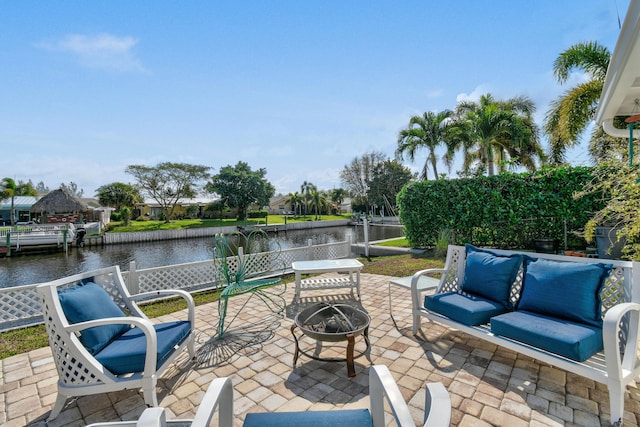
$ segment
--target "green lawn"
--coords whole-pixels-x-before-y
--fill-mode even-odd
[[[403,238],[399,238],[382,242],[376,243],[376,246],[399,247],[408,248],[412,247],[409,242],[405,237],[401,237]]]
[[[245,221],[238,221],[235,219],[194,219],[174,220],[168,223],[161,221],[138,221],[134,220],[127,226],[123,226],[121,222],[112,221],[109,225],[110,231],[115,232],[131,232],[190,228],[215,227],[252,225],[267,224],[285,224],[285,215],[269,215],[267,219],[262,218],[258,219],[248,219]],[[286,216],[286,223],[314,221],[315,215],[309,215],[305,216]],[[320,215],[318,220],[340,220],[351,219],[351,215]]]

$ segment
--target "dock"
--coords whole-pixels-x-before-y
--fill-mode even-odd
[[[46,225],[34,224],[0,228],[0,255],[9,257],[17,253],[24,252],[63,250],[67,252],[74,240],[76,233],[74,225],[70,223],[68,224],[50,224]]]

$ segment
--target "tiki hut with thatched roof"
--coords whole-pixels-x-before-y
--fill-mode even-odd
[[[80,214],[86,210],[88,207],[62,189],[58,189],[48,193],[31,206],[31,212],[41,213],[42,218],[42,222],[50,223],[51,222],[76,222],[80,220]]]

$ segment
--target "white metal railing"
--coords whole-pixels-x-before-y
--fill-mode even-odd
[[[131,294],[164,289],[181,289],[189,291],[196,291],[208,288],[215,287],[213,259],[197,262],[178,264],[137,270],[135,262],[130,263],[129,270],[122,273]],[[26,326],[42,322],[42,314],[40,306],[40,301],[35,288],[40,284],[34,284],[16,287],[0,288],[0,331]],[[280,256],[274,257],[274,252],[265,252],[252,254],[259,262],[263,275],[280,274],[291,271],[291,263],[295,261],[308,260],[346,258],[351,255],[351,240],[313,246],[310,239],[307,246],[278,251]],[[230,266],[237,265],[236,256],[227,258]]]

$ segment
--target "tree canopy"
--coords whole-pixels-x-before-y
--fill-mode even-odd
[[[553,65],[554,74],[559,84],[563,84],[568,81],[570,74],[573,70],[583,70],[589,79],[569,89],[562,95],[552,102],[551,106],[545,117],[544,132],[549,136],[550,150],[550,157],[553,163],[559,164],[564,162],[566,149],[576,145],[580,136],[594,116],[602,90],[611,55],[609,50],[596,42],[577,43],[558,55]]]
[[[228,165],[221,168],[219,173],[213,176],[210,182],[205,185],[207,191],[217,193],[230,207],[238,209],[238,217],[241,221],[246,218],[247,210],[250,205],[256,204],[261,207],[269,204],[269,200],[275,193],[275,188],[271,183],[266,180],[266,169],[262,168],[255,171],[245,162],[240,161],[234,166]]]
[[[134,176],[140,191],[144,194],[158,202],[165,215],[165,219],[168,223],[172,217],[176,206],[181,198],[190,198],[196,195],[202,184],[209,176],[208,172],[211,168],[207,166],[168,162],[163,162],[154,167],[142,165],[128,165],[125,172]]]
[[[474,164],[479,167],[480,172],[487,171],[489,176],[494,175],[496,165],[499,171],[505,170],[505,165],[509,162],[516,166],[523,166],[530,170],[535,170],[537,160],[544,160],[544,154],[538,139],[538,131],[532,117],[535,110],[534,104],[529,98],[522,96],[511,98],[505,101],[496,100],[491,94],[485,94],[476,102],[464,101],[459,103],[456,108],[456,120],[450,135],[454,135],[454,142],[450,144],[450,149],[462,149],[464,157],[463,168],[465,172],[469,171]]]
[[[374,169],[372,179],[368,181],[369,187],[369,192],[368,194],[370,203],[379,207],[386,207],[395,210],[396,206],[396,196],[404,186],[413,179],[413,174],[410,169],[402,165],[396,160],[387,160],[376,165]]]
[[[372,179],[374,169],[377,164],[386,160],[387,156],[380,152],[372,151],[364,154],[360,157],[354,158],[350,164],[344,166],[340,173],[340,177],[344,185],[351,195],[357,199],[360,204],[364,205],[368,205],[368,181]]]
[[[416,154],[421,148],[426,149],[428,153],[419,178],[426,180],[428,176],[429,164],[433,171],[434,179],[438,179],[436,148],[441,145],[446,145],[447,135],[447,130],[453,121],[449,119],[453,116],[452,110],[445,110],[438,113],[430,112],[426,112],[421,116],[414,116],[410,118],[407,128],[400,131],[398,136],[396,153],[396,157],[402,161],[405,153],[412,162],[415,160]],[[445,156],[445,161],[449,167],[451,162],[449,157]]]
[[[96,191],[97,198],[102,205],[113,207],[119,212],[122,207],[134,207],[138,203],[142,201],[142,198],[138,189],[131,185],[119,182],[115,182],[99,187]]]

